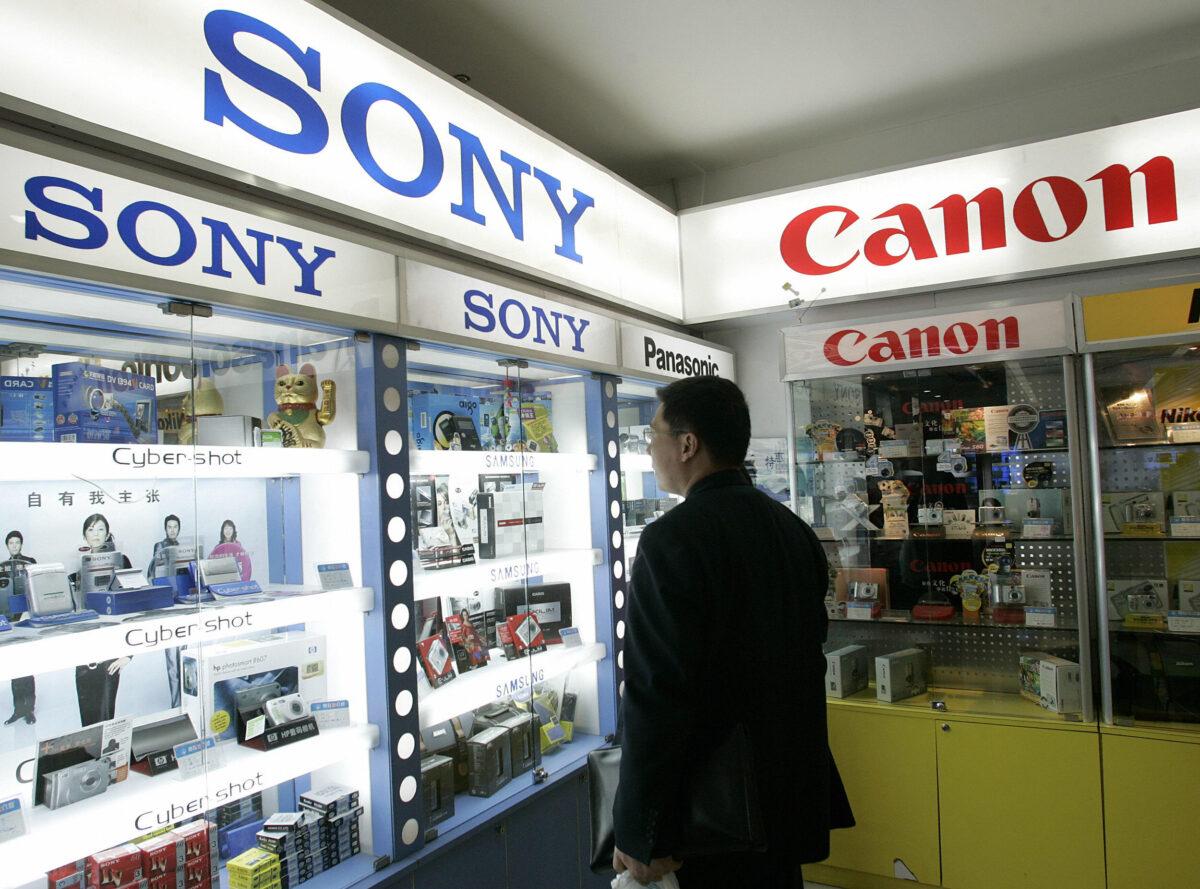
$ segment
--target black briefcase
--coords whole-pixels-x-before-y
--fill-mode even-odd
[[[689,777],[689,795],[679,848],[671,852],[677,856],[725,854],[766,850],[765,835],[758,798],[752,748],[744,726],[740,722]],[[590,868],[597,873],[611,872],[614,847],[613,807],[619,780],[621,747],[613,746],[592,751],[587,757],[592,830]]]

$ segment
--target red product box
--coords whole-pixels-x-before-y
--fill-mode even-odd
[[[544,635],[536,616],[529,612],[521,612],[506,619],[504,627],[507,632],[505,642],[511,645],[517,656],[523,656],[531,652],[538,652],[547,650]]]
[[[454,667],[454,660],[444,635],[440,633],[417,642],[418,651],[427,676],[432,686],[436,688],[455,678]]]
[[[173,833],[182,838],[185,844],[184,859],[188,861],[203,856],[213,858],[218,857],[217,832],[216,825],[203,820],[188,823],[173,829]]]
[[[185,863],[183,873],[183,883],[184,889],[202,889],[211,885],[213,870],[210,857],[207,855],[189,860]]]
[[[143,877],[141,848],[131,843],[127,843],[120,846],[94,854],[87,859],[87,885],[93,889],[120,889],[128,884],[140,881]]]
[[[47,873],[47,889],[84,889],[85,883],[85,860],[80,860],[53,869]]]
[[[142,854],[143,876],[152,881],[157,877],[168,874],[174,874],[185,862],[185,844],[183,838],[172,832],[168,832],[139,844]]]
[[[184,889],[183,871],[181,867],[180,869],[172,872],[155,876],[150,879],[148,885],[148,889]]]

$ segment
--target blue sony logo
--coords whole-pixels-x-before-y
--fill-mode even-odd
[[[310,258],[304,255],[306,249],[301,241],[248,228],[244,232],[250,248],[227,222],[201,215],[198,228],[175,208],[158,201],[140,200],[128,204],[117,213],[116,223],[117,235],[129,252],[142,261],[159,266],[179,266],[192,260],[201,248],[201,237],[205,238],[202,258],[206,260],[201,270],[205,274],[229,279],[233,275],[226,266],[227,246],[257,284],[265,286],[267,275],[267,244],[279,244],[294,265],[299,277],[294,292],[318,297],[322,295],[316,284],[317,271],[337,253],[329,248],[313,245]],[[62,246],[83,250],[95,250],[108,243],[110,234],[108,225],[101,214],[104,208],[104,191],[58,176],[37,176],[27,179],[24,188],[26,198],[35,209],[25,211],[24,238],[31,240],[43,239]],[[143,243],[139,234],[139,221],[148,214],[163,217],[176,230],[172,238],[173,252],[154,253]],[[52,227],[50,219],[58,220],[58,225]],[[72,202],[63,199],[75,195]]]
[[[590,323],[590,319],[580,318],[555,310],[548,310],[536,305],[528,307],[514,297],[506,297],[496,307],[493,295],[476,289],[464,291],[463,302],[466,309],[463,316],[465,330],[490,333],[498,327],[508,338],[519,341],[530,338],[533,343],[544,345],[550,343],[561,348],[563,337],[562,322],[566,322],[567,344],[572,351],[584,353],[583,336]]]
[[[298,125],[279,130],[252,117],[235,103],[225,85],[225,75],[214,69],[204,69],[204,120],[223,127],[226,120],[260,141],[294,154],[319,154],[330,144],[330,122],[313,94],[322,91],[322,54],[314,47],[302,48],[280,30],[250,15],[230,10],[213,10],[204,19],[204,33],[208,48],[227,74],[284,105],[297,119]],[[382,187],[399,196],[420,200],[437,189],[446,171],[445,149],[428,116],[415,101],[392,85],[366,81],[351,88],[342,99],[339,121],[345,141],[361,170]],[[594,198],[573,187],[569,210],[561,196],[562,181],[503,149],[498,156],[511,174],[511,196],[506,191],[479,137],[451,121],[446,132],[459,144],[449,150],[458,152],[459,201],[449,204],[452,215],[486,227],[487,219],[477,208],[475,197],[475,171],[481,173],[514,239],[524,241],[525,175],[534,176],[560,223],[561,235],[553,253],[580,264],[584,261],[576,246],[576,227],[587,209],[594,206]],[[368,114],[380,103],[393,106],[407,116],[419,137],[420,168],[411,179],[401,179],[384,169],[373,151],[368,130]],[[251,42],[256,37],[286,54],[297,69],[284,73],[253,60],[246,50],[257,58],[278,57],[271,49]],[[340,71],[336,81],[347,79]]]

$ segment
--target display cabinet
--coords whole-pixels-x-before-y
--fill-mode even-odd
[[[795,507],[823,539],[830,565],[827,693],[831,698],[873,702],[884,708],[912,708],[1045,721],[1086,721],[1093,718],[1087,622],[1088,601],[1079,486],[1078,432],[1074,427],[1075,379],[1072,361],[1062,355],[1036,355],[1008,361],[955,360],[912,367],[835,368],[839,373],[792,382]]]
[[[0,853],[8,886],[120,885],[141,879],[196,887],[275,878],[332,887],[352,884],[395,854],[389,699],[378,510],[361,509],[379,483],[370,394],[388,381],[375,359],[387,338],[7,271],[0,278],[0,483],[8,545],[0,570]]]
[[[1095,468],[1094,518],[1097,547],[1098,600],[1105,721],[1118,725],[1200,732],[1200,421],[1200,346],[1184,337],[1171,343],[1099,352],[1085,356]]]
[[[613,670],[614,596],[622,602],[625,573],[621,552],[616,381],[575,370],[480,352],[415,342],[408,352],[409,476],[414,547],[412,589],[417,668],[423,800],[422,828],[425,845],[447,843],[539,790],[538,786],[579,770],[589,752],[615,730],[617,692]]]

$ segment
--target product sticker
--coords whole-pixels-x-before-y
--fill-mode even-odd
[[[317,569],[322,590],[326,591],[340,589],[348,589],[354,586],[351,576],[348,563],[318,564]]]
[[[564,648],[581,647],[583,643],[581,638],[579,629],[574,627],[564,627],[559,630],[559,634],[561,642]]]
[[[1045,627],[1052,628],[1056,627],[1056,621],[1057,609],[1053,607],[1026,607],[1025,611],[1026,625],[1034,627]]]
[[[1190,516],[1173,516],[1170,520],[1170,536],[1175,537],[1184,537],[1193,538],[1200,537],[1200,517]]]
[[[179,777],[184,780],[198,776],[204,773],[206,768],[212,768],[218,766],[218,751],[215,738],[210,737],[175,745],[173,749],[177,764]]]
[[[1022,528],[1022,536],[1025,538],[1052,538],[1056,523],[1054,519],[1046,518],[1027,518],[1023,521]]]
[[[23,809],[19,798],[15,797],[0,801],[0,843],[23,835],[26,831]]]
[[[224,710],[216,710],[210,719],[210,727],[213,733],[217,735],[222,735],[230,727],[231,719],[229,712]]]
[[[248,741],[254,739],[260,736],[264,733],[266,726],[266,715],[259,715],[246,721],[245,738]]]
[[[312,703],[310,708],[318,726],[322,730],[339,727],[344,727],[350,725],[349,701],[344,699],[339,700],[317,701]]]
[[[1167,424],[1166,431],[1168,440],[1173,443],[1195,443],[1200,442],[1200,423],[1196,422],[1186,422],[1184,423]]]
[[[1171,632],[1195,634],[1200,634],[1200,612],[1193,612],[1173,611],[1168,613],[1168,628]]]

